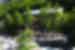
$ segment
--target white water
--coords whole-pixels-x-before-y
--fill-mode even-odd
[[[18,45],[15,38],[8,37],[0,36],[0,50],[16,50],[16,48]]]

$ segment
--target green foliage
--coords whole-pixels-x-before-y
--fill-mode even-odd
[[[65,11],[61,9],[64,7],[60,6],[61,5],[57,3],[54,5],[53,6],[51,2],[48,2],[47,4],[47,0],[12,0],[9,2],[5,5],[0,5],[0,18],[2,16],[6,16],[4,18],[6,19],[7,23],[9,26],[13,24],[16,24],[18,26],[28,24],[28,27],[30,26],[32,26],[32,21],[33,23],[32,19],[33,21],[33,17],[31,13],[32,8],[30,8],[36,6],[34,5],[39,5],[40,7],[40,11],[41,11],[37,18],[40,20],[42,27],[44,25],[48,31],[51,31],[53,29],[59,31],[63,30],[61,28],[63,24],[64,26],[72,24],[71,22],[73,22],[73,24],[74,24],[73,20],[74,22],[75,18],[74,15],[75,17],[75,11],[65,12],[63,12]],[[25,31],[21,32],[21,37],[19,39],[20,45],[21,43],[19,50],[29,50],[31,49],[27,46],[23,44],[27,44],[25,43],[31,40],[32,30],[33,29],[29,30],[30,29],[26,28],[28,30],[23,30]],[[56,12],[55,13],[51,13],[47,12],[52,8],[56,10]],[[24,11],[22,12],[18,11],[21,10],[20,9]],[[73,25],[69,26],[72,27],[72,26]],[[27,27],[27,26],[24,26],[26,27]]]
[[[26,28],[26,30],[24,30],[18,39],[20,44],[20,48],[19,46],[18,50],[26,50],[24,49],[28,50],[32,50],[30,49],[37,47],[39,45],[35,44],[30,44],[33,43],[31,39],[32,39],[32,36],[33,32],[30,28]]]

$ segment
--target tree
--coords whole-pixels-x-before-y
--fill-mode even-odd
[[[5,20],[3,21],[5,22],[4,26],[5,26],[3,30],[1,28],[0,30],[4,32],[8,32],[9,34],[12,33],[11,35],[16,32],[17,34],[18,29],[23,29],[23,30],[28,28],[33,26],[32,25],[33,20],[32,22],[33,17],[31,13],[32,9],[38,9],[36,8],[40,9],[41,12],[40,13],[37,17],[39,20],[39,22],[38,22],[40,26],[40,30],[42,28],[44,31],[45,29],[49,32],[53,30],[59,32],[63,32],[68,35],[73,35],[68,37],[72,37],[71,40],[72,40],[71,44],[74,44],[74,39],[73,41],[75,29],[74,30],[75,25],[74,27],[75,23],[74,25],[75,18],[74,15],[75,17],[74,12],[75,14],[74,7],[71,6],[74,6],[73,0],[71,1],[72,0],[67,1],[63,0],[64,1],[60,0],[54,0],[56,1],[52,0],[12,0],[10,1],[6,4],[1,4],[0,7],[0,19],[3,19],[1,21]],[[50,14],[48,11],[45,11],[50,9],[53,9],[55,12],[52,11]],[[23,35],[26,35],[24,34],[20,33]],[[62,10],[63,7],[64,10]],[[10,33],[9,31],[10,29]],[[52,2],[49,2],[50,1]]]

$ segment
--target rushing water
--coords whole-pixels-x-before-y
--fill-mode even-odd
[[[15,38],[8,37],[0,36],[0,50],[16,50],[16,48],[18,45]]]

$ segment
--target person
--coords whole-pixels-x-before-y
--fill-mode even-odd
[[[38,17],[39,16],[33,16],[32,24],[32,28],[35,32],[36,31],[44,32],[45,27],[43,25],[42,26],[40,21]]]

